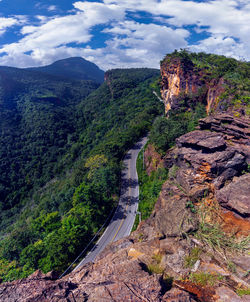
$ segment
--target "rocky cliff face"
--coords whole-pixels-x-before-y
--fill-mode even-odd
[[[169,178],[163,185],[158,201],[150,218],[140,224],[137,230],[128,237],[113,243],[105,249],[94,264],[88,264],[58,281],[53,273],[45,275],[38,271],[26,279],[0,285],[0,301],[30,301],[63,301],[67,302],[98,301],[112,301],[187,302],[229,302],[249,302],[250,265],[249,246],[250,218],[250,117],[238,117],[230,113],[218,113],[200,120],[198,129],[177,138],[175,147],[168,151],[161,157],[150,144],[145,152],[145,166],[149,174],[159,168],[166,166],[169,170]],[[208,110],[216,107],[216,100],[223,90],[223,79],[207,82],[202,71],[196,69],[190,62],[183,65],[179,58],[167,63],[165,59],[162,65],[162,94],[165,101],[166,113],[171,109],[179,106],[179,101],[187,96],[187,101],[205,102]],[[241,297],[238,295],[239,291],[246,294]]]
[[[149,219],[141,223],[136,231],[129,237],[113,243],[103,251],[95,264],[89,264],[59,280],[55,280],[53,274],[45,275],[37,272],[25,280],[0,285],[0,301],[129,301],[163,301],[170,302],[203,301],[249,301],[249,296],[238,297],[235,290],[247,288],[249,283],[250,257],[246,252],[247,246],[247,236],[250,230],[250,176],[248,169],[250,154],[249,126],[250,122],[248,118],[239,119],[227,114],[220,114],[201,119],[199,129],[178,138],[176,147],[159,160],[158,155],[155,165],[162,164],[170,168],[169,178],[164,185],[153,213]],[[154,157],[156,151],[150,146],[145,157]],[[148,165],[149,173],[154,167]]]
[[[180,102],[190,99],[192,103],[197,102],[203,102],[206,106],[207,113],[211,112],[212,109],[217,109],[219,97],[225,90],[223,78],[213,79],[211,80],[209,76],[211,74],[205,69],[199,69],[189,60],[185,61],[178,57],[172,58],[168,57],[161,63],[161,77],[162,75],[161,90],[162,98],[165,104],[165,113],[168,114],[169,110],[178,108],[180,106]]]

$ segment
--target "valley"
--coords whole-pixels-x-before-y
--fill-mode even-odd
[[[36,98],[24,102],[22,97],[17,99],[18,106],[4,114],[23,108],[23,112],[32,112],[26,120],[26,125],[45,125],[52,129],[53,115],[48,114],[48,108],[65,108],[63,121],[70,127],[64,125],[49,133],[52,137],[61,133],[65,140],[46,139],[40,127],[32,127],[39,133],[37,142],[29,129],[33,143],[48,147],[41,150],[46,160],[45,171],[29,164],[29,160],[22,160],[23,167],[34,174],[30,175],[30,186],[18,186],[14,181],[4,183],[6,188],[10,184],[10,194],[3,188],[5,198],[2,204],[2,217],[0,249],[0,301],[7,301],[125,301],[139,301],[245,302],[249,300],[249,256],[250,206],[249,202],[250,142],[250,63],[212,54],[190,52],[184,49],[166,55],[161,62],[159,70],[143,68],[110,70],[105,72],[103,84],[96,82],[97,87],[75,102],[63,100],[57,95]],[[80,253],[118,205],[110,226],[80,265],[72,267],[73,271],[60,278],[61,274]],[[13,151],[15,159],[20,146],[26,150],[26,137],[15,136],[9,140],[18,128],[9,129],[8,118],[2,125],[2,138],[8,137],[4,146]],[[142,145],[133,149],[133,145],[148,133],[148,139],[143,152],[138,152]],[[136,210],[140,211],[142,221],[136,216],[133,232],[129,235]],[[10,175],[16,177],[17,166],[10,165]],[[5,171],[7,150],[2,157],[2,170]],[[50,157],[51,148],[57,152],[61,148],[60,156]],[[30,107],[40,105],[40,113],[36,114]],[[109,245],[101,246],[102,241],[106,241],[106,235],[111,238]],[[125,216],[130,217],[129,209],[132,215],[129,224],[125,223]],[[15,119],[16,126],[23,121],[22,117]],[[137,209],[138,183],[140,201]],[[1,103],[4,107],[7,99],[2,97]],[[44,102],[50,104],[44,112]],[[40,158],[36,157],[32,164],[39,162]],[[132,206],[131,196],[137,198]],[[18,147],[11,147],[15,140]],[[47,175],[47,163],[51,173]],[[44,119],[38,120],[43,112]]]

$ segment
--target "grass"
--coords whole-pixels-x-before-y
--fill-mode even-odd
[[[196,247],[191,250],[189,255],[187,256],[185,256],[184,261],[184,266],[187,268],[192,268],[194,265],[199,259],[202,252],[202,249],[198,247]]]
[[[199,284],[203,286],[211,286],[215,285],[215,283],[224,279],[224,278],[222,275],[209,273],[201,272],[197,273],[191,273],[189,277],[189,279],[191,282]]]
[[[232,261],[228,261],[227,263],[227,267],[230,272],[235,273],[236,273],[237,269],[236,271],[236,266]]]
[[[179,169],[180,168],[176,165],[174,165],[170,168],[169,173],[169,178],[176,178],[177,172]]]
[[[163,274],[164,272],[164,268],[162,268],[160,264],[162,259],[162,255],[158,254],[154,254],[152,257],[152,263],[148,264],[147,267],[149,274],[154,274],[152,273],[159,274]]]
[[[197,238],[212,249],[218,252],[226,259],[226,252],[242,253],[248,250],[250,241],[250,236],[239,240],[235,236],[235,234],[227,235],[222,229],[220,223],[218,212],[218,205],[206,205],[203,201],[198,210],[199,220],[200,221],[199,228],[195,235]],[[209,222],[212,221],[212,223]]]
[[[140,194],[139,195],[139,206],[138,211],[140,211],[142,220],[146,219],[150,216],[152,212],[159,195],[163,183],[167,180],[168,176],[168,170],[163,168],[158,168],[158,170],[152,172],[150,176],[148,176],[143,166],[143,151],[140,151],[137,160],[137,169],[139,184],[140,185],[139,190]],[[137,214],[137,216],[132,230],[134,231],[137,227],[139,223],[139,218]]]
[[[231,252],[241,252],[241,253],[247,250],[249,245],[250,240],[250,236],[247,237],[238,241],[235,236],[229,236],[223,231],[218,223],[214,224],[205,223],[201,224],[196,234],[196,237],[211,248],[223,254],[225,254],[226,251]]]
[[[152,260],[153,259],[159,264],[160,263],[162,259],[162,255],[160,254],[155,254],[152,256]]]
[[[236,293],[241,297],[245,295],[250,295],[250,288],[246,288],[248,289],[238,289],[237,288]]]
[[[152,263],[148,265],[147,266],[147,267],[149,274],[154,274],[152,273],[159,274],[163,274],[164,270],[160,265],[161,264],[156,263]]]

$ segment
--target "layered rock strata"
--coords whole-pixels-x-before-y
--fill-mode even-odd
[[[222,93],[225,92],[225,82],[223,78],[214,79],[210,79],[208,70],[203,69],[199,69],[193,64],[191,60],[184,60],[178,57],[173,58],[167,57],[161,64],[161,74],[162,78],[161,85],[161,94],[164,101],[166,116],[171,109],[176,109],[186,100],[190,99],[192,103],[201,102],[206,106],[207,114],[218,107],[219,98]],[[184,105],[188,107],[188,104]]]
[[[169,179],[165,182],[151,217],[140,224],[137,230],[128,237],[113,243],[105,249],[94,264],[88,264],[59,280],[55,280],[53,275],[44,275],[38,272],[26,279],[0,285],[0,301],[66,301],[101,301],[117,301],[188,302],[192,301],[209,302],[216,301],[247,302],[250,297],[245,294],[242,298],[235,293],[238,288],[248,288],[250,279],[249,270],[250,259],[248,254],[243,252],[227,251],[207,245],[203,238],[199,236],[202,223],[219,224],[225,232],[240,240],[248,235],[250,230],[249,209],[249,155],[249,118],[238,119],[230,115],[221,114],[201,120],[199,129],[177,139],[175,148],[169,151],[163,159],[158,155],[153,147],[149,147],[145,157],[146,164],[156,158],[154,167],[147,165],[149,174],[161,163],[169,168]],[[210,281],[204,284],[199,278],[206,278]]]

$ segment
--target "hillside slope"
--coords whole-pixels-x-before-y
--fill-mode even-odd
[[[2,206],[1,216],[0,271],[1,279],[10,280],[26,276],[39,267],[45,272],[55,269],[62,271],[78,254],[101,225],[116,204],[119,190],[120,162],[125,153],[150,127],[154,118],[163,111],[162,105],[153,94],[151,85],[157,83],[159,78],[159,70],[149,69],[127,69],[110,71],[106,75],[109,79],[87,97],[79,100],[77,96],[84,87],[83,83],[93,83],[84,81],[71,82],[70,91],[75,89],[76,95],[67,99],[64,90],[67,80],[48,83],[38,82],[41,88],[37,92],[39,85],[27,86],[28,92],[16,101],[20,119],[10,125],[16,128],[15,137],[10,141],[4,132],[5,141],[2,148],[10,150],[9,157],[5,157],[8,151],[2,152],[3,173],[9,175],[9,182],[5,177],[1,180],[4,185],[3,194],[10,192]],[[9,138],[14,132],[8,130]],[[6,170],[4,165],[10,164]],[[52,91],[53,96],[47,94]]]
[[[3,211],[14,207],[32,189],[47,182],[54,174],[52,163],[58,160],[66,151],[70,147],[69,142],[71,136],[76,130],[74,118],[75,107],[91,92],[99,86],[98,82],[86,81],[61,80],[54,76],[21,69],[6,67],[0,67],[0,143],[0,206]],[[1,225],[1,231],[5,228]],[[0,219],[2,224],[4,219]],[[2,210],[0,215],[4,214]]]
[[[45,66],[40,67],[28,68],[27,70],[37,71],[38,72],[69,79],[74,80],[89,80],[101,83],[104,81],[104,72],[98,66],[93,63],[86,60],[80,57],[73,57],[64,59],[57,61],[52,64]]]
[[[4,300],[31,297],[35,302],[45,298],[49,301],[134,301],[159,301],[170,302],[174,301],[225,302],[229,301],[242,302],[249,301],[249,235],[250,227],[249,180],[250,138],[249,97],[248,78],[242,77],[241,81],[228,82],[215,90],[222,92],[213,99],[210,115],[197,122],[198,116],[205,114],[202,109],[206,105],[208,91],[197,95],[192,80],[197,85],[198,78],[193,75],[195,65],[185,71],[185,77],[181,79],[179,71],[185,69],[185,64],[200,54],[175,53],[166,57],[162,66],[163,82],[162,97],[169,102],[166,111],[168,118],[160,117],[155,121],[150,135],[151,143],[145,152],[145,169],[144,174],[148,174],[149,180],[144,176],[141,180],[147,179],[150,188],[155,192],[158,185],[153,175],[161,176],[163,169],[168,169],[168,178],[163,184],[161,192],[150,217],[140,223],[136,231],[128,237],[113,243],[106,248],[98,258],[95,264],[88,264],[57,281],[55,273],[44,275],[39,271],[22,281],[0,285],[0,298]],[[225,74],[219,73],[221,66],[211,68],[220,74],[219,82],[231,73],[241,71],[228,68]],[[144,189],[140,196],[141,210],[144,211],[145,200],[150,192]],[[229,64],[232,60],[216,56],[210,62],[214,67],[219,60]],[[178,90],[174,96],[169,92],[174,86],[169,84],[175,78]],[[111,82],[106,78],[111,97],[117,94]],[[249,63],[235,62],[239,65],[248,70]],[[199,72],[206,72],[207,68],[200,68]],[[177,61],[178,69],[172,68]],[[225,94],[224,88],[232,89]],[[143,171],[142,160],[139,171]],[[126,96],[121,90],[118,95]],[[200,87],[207,87],[204,81]],[[179,60],[184,55],[185,61]]]

